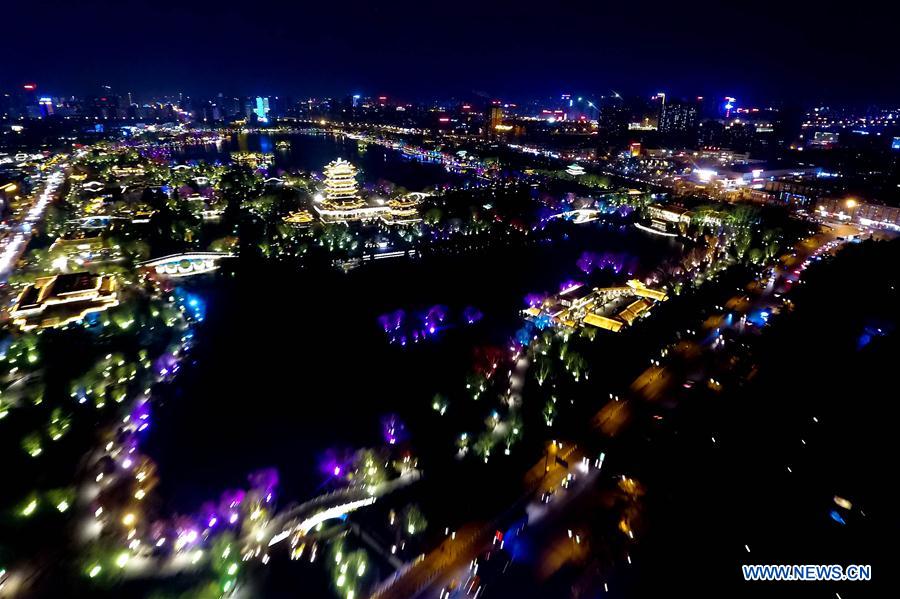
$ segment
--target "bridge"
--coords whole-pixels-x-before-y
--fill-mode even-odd
[[[427,198],[432,196],[435,194],[428,192],[410,192],[406,194],[406,198],[407,197],[417,201],[423,201]]]
[[[300,539],[320,539],[335,533],[331,531],[315,532],[318,525],[330,520],[344,520],[347,514],[373,504],[381,497],[421,479],[421,472],[411,467],[397,478],[379,485],[349,487],[324,494],[299,505],[289,506],[277,513],[268,521],[260,523],[258,527],[249,526],[237,540],[241,546],[240,555],[244,561],[264,556],[263,563],[267,561],[271,548],[290,538],[288,550],[292,550]],[[202,564],[197,557],[203,553],[191,550],[167,555],[135,555],[130,558],[121,573],[127,578],[151,578],[168,577],[199,570]],[[370,546],[378,544],[358,528],[355,532]],[[379,547],[384,557],[396,567],[400,567],[401,563]]]
[[[70,223],[84,229],[104,229],[108,227],[112,221],[128,221],[128,218],[105,215],[96,215],[69,220],[67,223]]]
[[[548,219],[559,218],[570,221],[576,224],[581,224],[594,221],[598,219],[602,213],[599,210],[586,208],[582,208],[556,214],[549,217]]]
[[[295,532],[305,536],[320,524],[330,520],[342,519],[349,513],[370,505],[376,502],[377,498],[419,480],[421,473],[415,469],[410,469],[397,478],[377,486],[354,486],[321,496],[279,513],[268,523],[267,528],[271,530],[282,530],[269,540],[270,547]]]
[[[217,269],[219,261],[223,259],[236,257],[236,254],[221,252],[188,252],[184,253],[174,254],[139,263],[138,267],[152,269],[157,275],[172,278],[189,276],[207,273]]]

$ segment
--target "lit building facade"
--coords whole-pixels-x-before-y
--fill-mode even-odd
[[[658,128],[661,133],[685,133],[690,132],[696,129],[698,116],[698,106],[694,103],[678,101],[672,101],[667,104],[663,104],[660,110],[659,123]]]
[[[256,97],[255,102],[255,106],[253,110],[259,123],[268,123],[269,119],[269,113],[270,109],[268,97]]]
[[[23,290],[10,311],[10,316],[13,322],[24,330],[36,328],[57,327],[80,320],[89,313],[103,311],[118,304],[116,280],[111,276],[79,272],[38,278]]]
[[[494,101],[488,110],[487,119],[487,135],[490,136],[494,135],[497,131],[499,126],[501,126],[503,121],[503,109],[499,102]]]
[[[896,231],[900,229],[900,208],[873,203],[861,202],[851,198],[823,198],[818,201],[815,208],[815,213],[822,218],[831,218],[839,221],[850,222],[868,228],[888,229]]]
[[[357,178],[357,170],[355,166],[343,159],[336,159],[324,167],[325,183],[324,196],[315,208],[323,222],[341,222],[357,220],[368,220],[377,216],[364,200],[360,199]]]
[[[344,159],[338,159],[325,166],[324,170],[325,178],[325,202],[333,208],[351,207],[363,204],[359,197],[356,167]]]
[[[522,311],[524,317],[542,327],[549,326],[571,330],[589,326],[617,332],[632,324],[639,318],[648,315],[654,304],[668,300],[666,290],[652,289],[637,280],[628,280],[624,286],[601,288],[586,288],[580,282],[570,286],[555,296],[549,298],[536,305],[532,305]]]
[[[325,166],[324,196],[318,196],[314,208],[323,222],[335,222],[364,221],[380,219],[387,224],[403,224],[420,221],[419,206],[426,193],[412,193],[402,198],[396,198],[388,201],[376,200],[374,204],[370,204],[360,197],[357,179],[357,170],[351,163],[342,159],[338,159]]]

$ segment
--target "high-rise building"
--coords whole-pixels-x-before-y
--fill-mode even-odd
[[[255,102],[255,107],[253,111],[259,123],[268,123],[269,119],[269,112],[270,110],[268,97],[256,97]]]
[[[489,136],[495,134],[498,126],[502,124],[503,116],[503,109],[499,101],[494,101],[488,109],[487,122],[487,133]]]
[[[680,101],[670,101],[661,106],[658,129],[662,133],[683,133],[693,131],[696,127],[699,113],[697,104],[695,103]]]
[[[724,103],[722,107],[724,114],[725,118],[729,118],[735,108],[736,98],[728,96],[724,97]]]
[[[41,97],[38,102],[40,108],[40,112],[42,117],[48,117],[54,115],[54,108],[53,101],[51,97]]]
[[[32,105],[37,103],[37,84],[33,83],[25,83],[22,87],[22,98],[26,105]]]
[[[618,134],[627,131],[630,120],[630,111],[621,98],[617,96],[606,101],[601,105],[598,119],[600,126],[610,134]]]

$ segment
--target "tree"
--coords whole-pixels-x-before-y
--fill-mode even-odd
[[[413,536],[422,532],[427,528],[427,521],[417,504],[411,504],[405,507],[403,512],[404,532],[409,535]]]
[[[556,416],[557,411],[556,406],[556,400],[555,396],[551,396],[545,404],[543,411],[543,415],[547,426],[552,426],[554,420]]]
[[[734,246],[736,256],[739,260],[744,258],[749,248],[752,241],[752,237],[749,231],[745,230],[740,230],[733,235],[733,248]]]
[[[237,247],[240,239],[236,236],[223,236],[225,237],[218,238],[212,241],[208,247],[209,251],[222,252],[233,252]]]
[[[424,215],[423,219],[426,224],[433,226],[438,224],[441,220],[443,216],[443,212],[437,207],[430,208]]]
[[[367,485],[377,485],[387,481],[387,474],[384,467],[385,458],[371,449],[362,449],[355,454],[353,462],[354,467],[353,476],[354,480],[363,482]]]
[[[120,249],[126,256],[134,262],[140,262],[146,260],[150,257],[150,246],[146,241],[138,239],[130,239],[119,242]]]
[[[746,227],[755,222],[758,218],[759,210],[754,206],[746,204],[737,204],[731,211],[729,218],[733,226],[740,227]]]
[[[487,462],[491,451],[495,443],[493,436],[490,432],[485,432],[478,439],[474,447],[476,454],[483,458],[485,462]]]

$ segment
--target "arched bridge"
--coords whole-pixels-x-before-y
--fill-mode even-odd
[[[220,252],[188,252],[165,256],[140,263],[139,267],[151,269],[158,275],[166,277],[183,277],[206,273],[219,268],[219,260],[236,257],[235,254]]]
[[[599,210],[586,208],[582,208],[556,214],[549,217],[550,218],[559,218],[570,221],[576,224],[591,222],[598,219],[602,213]]]
[[[421,473],[417,470],[411,469],[392,481],[369,487],[351,487],[321,496],[279,513],[268,524],[268,529],[281,531],[270,539],[269,546],[274,545],[293,533],[300,533],[303,537],[320,524],[326,521],[341,518],[349,513],[372,504],[381,497],[420,479]]]

